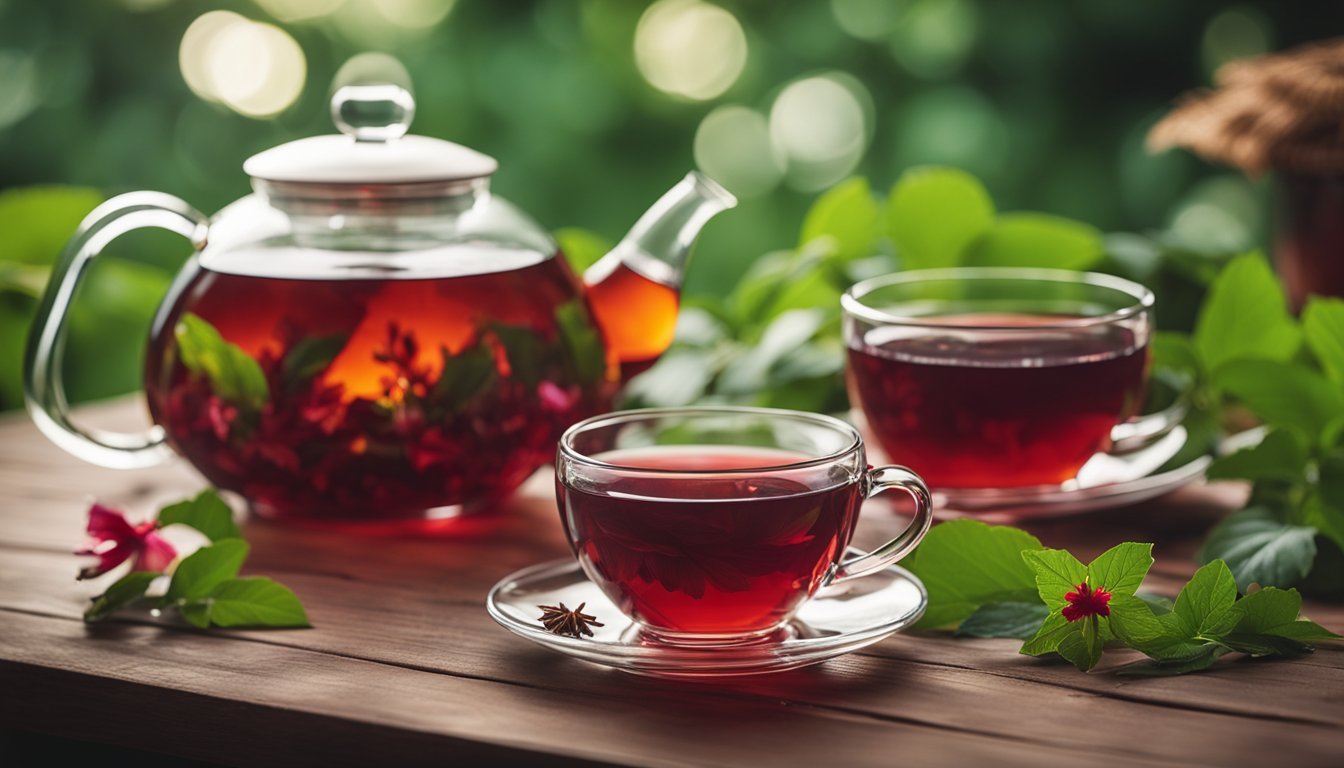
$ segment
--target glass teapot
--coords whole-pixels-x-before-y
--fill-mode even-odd
[[[623,380],[652,363],[672,341],[681,273],[692,241],[707,220],[736,201],[715,182],[693,171],[656,203],[614,249],[578,279],[543,228],[488,189],[495,159],[448,141],[406,134],[415,109],[409,92],[395,85],[350,85],[335,92],[331,111],[341,134],[305,138],[263,152],[245,161],[254,191],[208,220],[178,198],[146,191],[109,199],[82,223],[56,268],[31,330],[25,370],[27,408],[46,436],[81,459],[118,469],[149,466],[179,452],[216,486],[241,493],[261,516],[364,520],[440,516],[480,508],[503,497],[552,457],[556,439],[569,424],[606,409]],[[190,239],[196,250],[177,277],[151,325],[144,388],[154,425],[142,434],[112,433],[78,427],[69,418],[60,372],[67,312],[85,269],[111,239],[140,226],[164,228]]]

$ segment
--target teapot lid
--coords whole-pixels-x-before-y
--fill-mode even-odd
[[[276,182],[334,184],[397,184],[470,180],[492,175],[499,165],[494,158],[458,144],[435,138],[406,134],[415,112],[415,101],[408,90],[395,84],[359,84],[340,87],[331,98],[331,114],[340,134],[316,136],[285,143],[250,157],[242,167],[253,178]]]

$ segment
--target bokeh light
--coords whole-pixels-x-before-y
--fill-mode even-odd
[[[945,77],[957,71],[971,50],[975,40],[978,26],[975,7],[967,0],[919,0],[910,5],[895,27],[891,42],[892,55],[903,68],[919,76],[931,78]]]
[[[320,18],[337,10],[347,0],[253,0],[270,14],[281,21],[288,22],[306,21]]]
[[[731,13],[719,7],[695,0],[661,0],[648,8],[639,20],[634,41],[635,58],[638,68],[648,82],[663,92],[692,100],[706,100],[721,95],[738,79],[747,62],[747,41],[741,25]]]
[[[0,73],[4,73],[0,80],[0,129],[17,122],[29,114],[38,104],[37,70],[31,57],[18,51],[0,49]]]
[[[1172,213],[1169,226],[1169,235],[1175,242],[1197,250],[1216,251],[1235,251],[1251,247],[1262,225],[1262,209],[1251,184],[1244,176],[1225,174],[1206,179],[1195,184]]]
[[[765,116],[755,110],[739,105],[725,105],[712,110],[701,122],[694,137],[694,154],[696,165],[739,197],[753,197],[773,190],[781,181],[784,171],[784,160],[772,141],[768,122]]]
[[[991,103],[977,90],[961,86],[948,86],[920,92],[906,101],[904,108],[894,113],[896,172],[913,165],[928,164],[946,164],[961,167],[990,180],[1002,173],[1008,153],[1007,130],[1002,118]]]
[[[297,42],[286,32],[272,25],[252,21],[232,12],[214,10],[199,17],[186,30],[179,51],[179,62],[183,76],[189,87],[201,98],[223,104],[240,113],[252,117],[266,117],[282,111],[298,98],[306,78],[306,59]]]
[[[139,12],[156,10],[165,6],[173,0],[120,0],[120,4],[129,10],[135,12]]]
[[[866,40],[879,40],[884,38],[896,28],[904,4],[893,0],[831,0],[831,10],[840,28],[851,36]]]
[[[1204,30],[1201,47],[1201,56],[1206,70],[1211,73],[1223,64],[1233,59],[1249,57],[1269,52],[1273,45],[1273,35],[1270,21],[1257,9],[1242,5],[1225,9],[1209,21]]]
[[[870,136],[870,97],[860,83],[840,72],[803,79],[790,84],[779,93],[770,110],[769,125],[771,141],[786,159],[786,179],[790,186],[802,190],[822,189],[843,178],[855,168],[865,152]]]
[[[456,0],[371,0],[381,16],[394,25],[407,29],[427,29],[435,26],[444,20],[456,5]]]

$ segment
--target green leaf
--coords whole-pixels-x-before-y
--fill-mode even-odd
[[[1041,600],[1053,611],[1058,611],[1068,604],[1064,596],[1086,580],[1088,575],[1087,568],[1067,551],[1056,549],[1043,549],[1035,551],[1024,551],[1022,557],[1035,574],[1035,584]]]
[[[641,407],[681,407],[696,401],[704,395],[718,368],[718,355],[710,351],[674,347],[661,357],[649,370],[632,380],[623,393],[628,402]]]
[[[1147,605],[1152,611],[1155,616],[1159,616],[1171,613],[1174,606],[1174,600],[1165,596],[1161,595],[1145,593],[1137,593],[1135,596]]]
[[[206,489],[192,499],[178,502],[161,509],[158,516],[158,521],[161,526],[180,524],[194,528],[213,542],[229,539],[241,538],[242,535],[234,520],[232,511],[213,489]]]
[[[1197,377],[1200,369],[1200,363],[1194,347],[1193,339],[1189,335],[1167,331],[1158,331],[1151,336],[1149,344],[1152,367],[1156,370],[1168,370]]]
[[[1124,676],[1149,677],[1175,676],[1208,669],[1217,659],[1229,651],[1214,644],[1205,644],[1195,653],[1187,657],[1166,661],[1148,661],[1135,663],[1117,670],[1117,674]]]
[[[1312,646],[1294,639],[1277,635],[1233,633],[1222,636],[1218,641],[1223,646],[1235,651],[1256,657],[1275,656],[1298,656],[1313,652]]]
[[[1099,619],[1093,615],[1075,622],[1080,627],[1079,631],[1066,634],[1061,638],[1056,651],[1064,658],[1074,664],[1077,669],[1085,672],[1094,668],[1101,658],[1104,642],[1098,629]]]
[[[787,311],[795,309],[819,309],[830,310],[832,314],[839,306],[843,289],[833,282],[825,270],[817,268],[807,272],[789,281],[782,285],[767,309],[758,319],[762,322],[769,321]]]
[[[93,599],[92,604],[84,613],[84,621],[91,623],[103,620],[117,610],[143,598],[151,583],[162,574],[158,572],[148,571],[135,571],[127,574],[111,585],[104,593]]]
[[[1004,526],[992,527],[978,521],[963,519],[942,523],[931,530],[904,565],[925,583],[929,596],[929,608],[917,626],[921,628],[935,628],[958,624],[984,605],[992,603],[1037,601],[1033,572],[1022,559],[1023,551],[1041,548],[1039,540],[1024,531]]]
[[[1151,607],[1140,597],[1124,595],[1114,597],[1109,605],[1111,610],[1108,620],[1109,627],[1115,636],[1128,646],[1153,658],[1164,660],[1186,658],[1199,652],[1206,641],[1197,639],[1185,626],[1182,620],[1170,612],[1157,616]]]
[[[1040,602],[1001,602],[984,604],[958,625],[955,636],[1027,639],[1034,637],[1051,611]]]
[[[1132,595],[1118,595],[1113,597],[1108,606],[1110,610],[1109,621],[1111,629],[1115,636],[1130,647],[1152,655],[1156,652],[1163,650],[1182,639],[1168,624],[1160,619],[1142,598]]]
[[[290,589],[268,578],[254,577],[224,581],[215,588],[208,599],[210,604],[209,620],[212,624],[222,627],[251,626],[282,627],[309,627],[310,623],[299,600]]]
[[[1296,589],[1283,590],[1272,587],[1268,587],[1243,597],[1236,603],[1237,621],[1234,632],[1243,634],[1272,635],[1301,641],[1333,639],[1339,636],[1310,621],[1300,619],[1301,596]]]
[[[552,233],[568,264],[576,274],[581,274],[612,250],[612,243],[594,232],[579,228],[563,228]]]
[[[1229,361],[1244,358],[1286,361],[1294,356],[1300,344],[1301,332],[1289,312],[1282,289],[1266,261],[1259,254],[1246,254],[1232,260],[1214,282],[1200,312],[1194,336],[1195,349],[1206,370],[1213,371]]]
[[[1066,634],[1062,637],[1055,650],[1062,657],[1071,663],[1080,671],[1088,671],[1095,666],[1100,657],[1099,644],[1085,635],[1083,630]],[[1084,627],[1090,626],[1091,617],[1079,623]]]
[[[967,247],[993,225],[995,210],[992,200],[982,184],[974,176],[955,168],[927,167],[907,170],[895,183],[888,202],[887,223],[888,230],[897,247],[902,267],[908,269],[955,266],[961,264]]]
[[[0,292],[10,291],[20,293],[34,299],[41,298],[50,272],[49,267],[18,263],[0,259]]]
[[[816,270],[821,260],[821,253],[797,252],[774,252],[756,259],[738,282],[728,300],[732,316],[740,327],[747,328],[755,327],[762,323],[784,287]]]
[[[1344,451],[1335,448],[1317,460],[1318,484],[1318,493],[1308,496],[1301,508],[1301,519],[1294,521],[1304,525],[1314,527],[1322,534],[1344,549]],[[1344,587],[1344,580],[1340,580],[1340,585]]]
[[[1114,596],[1134,594],[1142,583],[1154,561],[1151,553],[1153,545],[1149,543],[1126,542],[1118,545],[1102,553],[1087,567],[1088,583],[1094,587],[1102,588]]]
[[[1309,456],[1306,447],[1293,431],[1286,429],[1277,429],[1268,433],[1260,443],[1216,459],[1206,472],[1208,479],[1246,479],[1251,480],[1278,479],[1292,481],[1300,480],[1305,472]]]
[[[490,330],[503,348],[509,365],[510,376],[529,386],[535,386],[540,382],[542,371],[541,349],[536,334],[530,328],[500,324],[491,324]]]
[[[582,301],[578,299],[559,305],[555,311],[555,318],[570,361],[580,382],[587,384],[604,379],[607,369],[606,350],[594,323]]]
[[[1302,314],[1302,329],[1306,344],[1329,377],[1337,383],[1344,382],[1344,300],[1311,296]]]
[[[1290,587],[1306,575],[1316,555],[1315,528],[1287,524],[1265,507],[1251,507],[1231,514],[1212,530],[1197,556],[1198,562],[1207,563],[1219,559],[1224,560],[1235,577],[1237,587],[1244,591],[1254,583],[1269,586]]]
[[[1057,611],[1050,613],[1034,636],[1021,647],[1019,653],[1031,656],[1038,656],[1057,651],[1061,643],[1069,636],[1081,633],[1081,629],[1076,622],[1070,622]]]
[[[103,195],[95,189],[79,187],[55,186],[32,186],[0,190],[0,232],[5,232],[4,257],[6,261],[37,265],[48,265],[54,262],[83,219],[103,201]]]
[[[1309,369],[1291,364],[1266,360],[1240,359],[1224,364],[1214,373],[1214,382],[1217,387],[1240,400],[1258,417],[1273,426],[1292,427],[1314,438],[1322,434],[1324,427],[1333,420],[1344,415],[1344,392],[1323,376]]]
[[[161,602],[165,605],[179,601],[194,602],[209,596],[219,584],[235,578],[250,549],[248,544],[240,539],[226,539],[200,549],[180,562],[173,574],[169,588]]]
[[[179,606],[179,612],[186,621],[200,629],[207,629],[210,623],[211,613],[211,603],[207,600],[196,601]]]
[[[292,392],[326,370],[345,347],[348,337],[340,335],[305,338],[290,348],[284,356],[281,373],[287,389]]]
[[[845,261],[873,255],[878,237],[880,212],[868,182],[865,178],[851,178],[831,188],[819,197],[804,217],[799,245],[806,245],[827,237],[835,258]]]
[[[431,395],[432,401],[455,412],[486,390],[498,374],[494,354],[488,343],[482,340],[474,346],[466,349],[456,355],[451,354],[446,347],[441,347],[442,369]]]
[[[1095,265],[1103,256],[1102,236],[1099,230],[1080,222],[1040,213],[1015,213],[1000,215],[992,228],[982,234],[968,249],[966,263],[972,266],[1033,267],[1081,270]]]
[[[805,310],[801,309],[784,312],[770,322],[758,343],[743,354],[730,361],[719,378],[718,389],[720,393],[755,395],[769,386],[771,371],[775,366],[815,336],[822,329],[826,319],[825,313],[819,310]]]
[[[192,372],[206,377],[217,395],[235,404],[258,412],[269,400],[269,391],[265,375],[257,362],[239,347],[226,341],[211,324],[193,313],[186,313],[179,320],[175,333],[183,364]]]
[[[1341,636],[1328,630],[1312,621],[1305,619],[1300,619],[1290,623],[1274,627],[1273,631],[1264,633],[1305,642],[1339,639]]]
[[[1143,284],[1151,284],[1161,279],[1161,271],[1166,265],[1162,248],[1152,238],[1137,234],[1120,232],[1103,235],[1103,245],[1105,253],[1105,260],[1098,271],[1118,275]]]
[[[1246,633],[1270,633],[1273,628],[1294,622],[1298,619],[1302,602],[1300,594],[1296,589],[1281,589],[1269,587],[1246,595],[1237,602],[1238,620],[1236,631]]]
[[[1221,560],[1214,560],[1199,569],[1182,589],[1175,602],[1171,616],[1179,625],[1186,636],[1208,638],[1226,633],[1235,624],[1236,614],[1228,615],[1237,597],[1237,585],[1227,564]]]

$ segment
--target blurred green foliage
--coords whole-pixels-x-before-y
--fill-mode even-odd
[[[17,405],[18,350],[37,284],[84,211],[106,196],[133,189],[165,190],[211,212],[249,191],[240,163],[251,154],[290,139],[332,131],[326,105],[334,72],[352,55],[371,50],[391,52],[410,70],[419,106],[414,132],[457,140],[501,159],[494,188],[551,227],[580,226],[565,239],[590,256],[621,235],[650,201],[697,162],[697,134],[716,108],[737,104],[767,121],[781,91],[799,79],[827,72],[853,91],[864,120],[862,150],[852,173],[919,186],[909,167],[938,163],[966,171],[935,177],[942,190],[919,190],[908,210],[899,189],[880,204],[860,181],[845,181],[812,207],[819,186],[790,169],[742,194],[742,206],[708,226],[689,274],[687,340],[679,356],[725,327],[737,342],[767,349],[705,387],[749,388],[763,375],[789,375],[816,393],[776,404],[822,402],[825,348],[780,362],[769,353],[832,328],[828,305],[846,279],[883,266],[863,250],[884,237],[940,237],[892,225],[904,217],[919,221],[952,207],[972,226],[924,247],[904,249],[933,264],[963,257],[961,237],[978,242],[970,261],[1016,262],[1069,255],[1160,283],[1164,322],[1189,327],[1196,300],[1218,262],[1203,252],[1240,250],[1264,241],[1263,189],[1179,153],[1146,155],[1142,136],[1179,91],[1207,83],[1213,68],[1229,58],[1297,44],[1333,27],[1334,5],[1251,2],[907,0],[718,1],[742,26],[747,46],[746,65],[724,92],[703,102],[670,95],[654,88],[638,69],[633,41],[649,2],[622,0],[456,1],[294,0],[0,0],[0,191],[61,183],[74,191],[40,189],[7,195],[0,261],[0,408]],[[68,371],[72,399],[84,399],[132,389],[138,382],[147,320],[186,247],[167,234],[125,237],[95,269],[73,319]],[[183,34],[203,13],[222,8],[283,28],[301,47],[307,74],[296,101],[273,117],[257,119],[200,98],[189,89],[179,66]],[[1052,216],[989,216],[991,198],[1003,209],[1048,211]],[[769,158],[780,149],[767,137],[741,154]],[[277,8],[326,7],[314,18],[295,20]],[[1097,234],[1114,230],[1165,233],[1161,248],[1150,238]],[[416,28],[403,15],[417,9],[428,22]],[[822,249],[819,232],[836,240]]]

